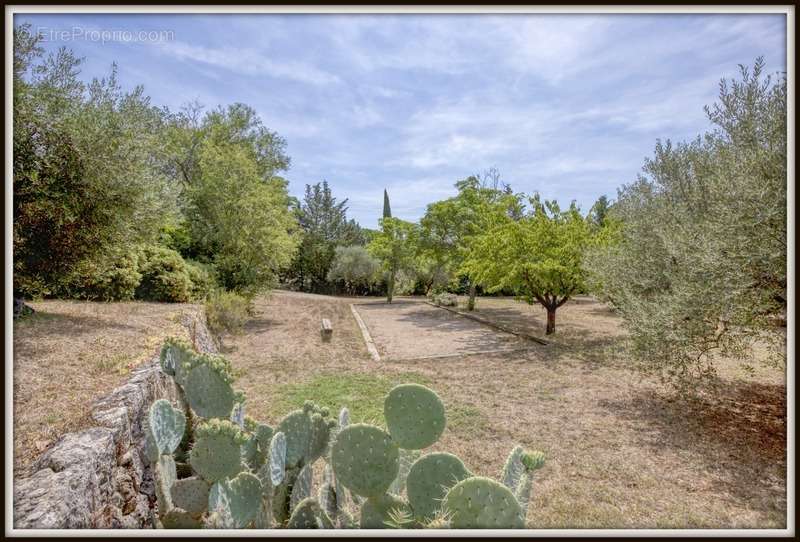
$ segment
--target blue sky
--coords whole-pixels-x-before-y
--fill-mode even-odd
[[[105,76],[115,60],[123,86],[142,84],[155,103],[175,109],[195,98],[208,107],[242,101],[256,108],[266,126],[285,136],[293,165],[287,175],[292,193],[301,196],[305,184],[327,179],[338,198],[349,198],[350,215],[367,227],[375,227],[382,211],[382,189],[388,188],[394,216],[418,220],[428,203],[455,194],[454,181],[495,166],[516,191],[533,192],[567,203],[574,198],[585,212],[601,193],[614,197],[618,186],[634,180],[658,138],[689,139],[709,127],[702,106],[715,100],[719,78],[736,76],[738,63],[751,64],[758,55],[765,56],[768,72],[785,71],[786,27],[784,15],[63,15],[17,15],[14,23],[27,22],[47,33],[54,29],[80,34],[93,30],[172,31],[172,39],[136,42],[56,39],[46,42],[47,50],[66,45],[85,58],[83,77]]]

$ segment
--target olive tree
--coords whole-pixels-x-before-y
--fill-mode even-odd
[[[776,80],[763,76],[763,61],[759,58],[752,70],[742,67],[739,80],[721,82],[718,102],[705,110],[715,128],[692,141],[683,143],[657,142],[654,156],[646,161],[643,173],[636,181],[621,188],[611,215],[620,222],[615,241],[592,249],[587,259],[594,289],[617,308],[630,332],[634,356],[647,368],[673,381],[686,382],[692,377],[713,374],[717,356],[748,358],[753,344],[763,339],[772,344],[773,362],[784,359],[782,334],[775,324],[785,320],[787,305],[786,280],[787,202],[786,79],[782,75]]]

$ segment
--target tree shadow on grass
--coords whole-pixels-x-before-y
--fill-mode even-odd
[[[15,332],[20,336],[24,337],[27,328],[34,327],[41,328],[46,327],[47,335],[70,336],[79,335],[90,332],[95,332],[99,329],[108,329],[128,331],[138,328],[117,321],[86,315],[75,315],[46,312],[38,309],[37,312],[27,317],[15,324]]]
[[[684,396],[657,390],[642,390],[627,398],[600,401],[600,406],[613,414],[641,428],[642,440],[655,451],[671,448],[678,452],[687,452],[705,464],[707,470],[715,473],[714,479],[721,493],[729,493],[748,501],[756,500],[755,506],[762,509],[769,502],[774,509],[780,501],[786,474],[786,391],[784,385],[717,380],[714,384],[715,391],[700,390]]]

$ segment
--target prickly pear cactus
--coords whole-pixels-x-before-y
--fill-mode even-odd
[[[173,458],[168,455],[161,455],[158,460],[155,467],[156,479],[155,489],[160,515],[163,516],[175,506],[172,501],[170,489],[177,478],[176,466]]]
[[[443,507],[449,515],[451,527],[456,529],[511,528],[524,528],[523,512],[513,493],[505,486],[491,479],[482,477],[471,477],[460,482],[449,490],[443,502]]]
[[[183,437],[186,425],[186,417],[180,410],[173,408],[169,401],[163,399],[159,399],[152,404],[149,411],[148,420],[149,429],[158,455],[168,454],[172,454],[180,443]]]
[[[194,349],[186,341],[176,338],[168,338],[162,347],[160,354],[160,364],[163,372],[171,376],[175,376],[183,362],[190,357]]]
[[[164,528],[171,529],[198,529],[203,527],[202,523],[199,518],[180,508],[172,508],[161,518],[161,522]]]
[[[426,522],[433,519],[441,507],[442,501],[449,489],[461,481],[472,476],[461,460],[454,455],[444,452],[434,452],[426,455],[417,460],[412,466],[407,479],[407,495],[415,516],[419,521]]]
[[[292,487],[290,501],[290,510],[292,510],[298,505],[300,501],[312,496],[313,469],[311,464],[306,464],[300,471],[296,478]]]
[[[384,414],[389,432],[399,447],[406,449],[422,449],[436,442],[444,430],[446,422],[444,406],[437,394],[428,388],[417,384],[403,384],[392,389],[386,397],[384,403]]]
[[[208,364],[202,364],[192,368],[187,377],[185,389],[187,399],[192,410],[199,416],[205,418],[218,418],[227,419],[231,414],[234,404],[234,393],[232,387],[219,372],[212,366]]]
[[[544,453],[540,451],[535,451],[528,453],[523,453],[520,458],[524,471],[514,491],[515,496],[522,509],[523,517],[527,516],[527,511],[531,496],[533,479],[533,473],[544,465],[545,459]]]
[[[313,498],[306,498],[296,506],[288,522],[288,528],[293,529],[332,529],[334,526],[331,520],[323,510],[317,500]]]
[[[399,473],[399,451],[397,445],[387,433],[379,428],[366,424],[354,424],[346,427],[340,431],[333,446],[331,457],[334,474],[343,485],[354,493],[364,497],[379,496],[386,492]]]
[[[474,477],[457,457],[439,452],[420,457],[420,450],[436,442],[446,426],[444,407],[435,392],[415,384],[397,386],[385,397],[384,408],[388,431],[368,424],[349,424],[349,411],[343,407],[336,421],[329,419],[329,412],[308,400],[301,409],[289,413],[274,430],[244,414],[245,394],[232,390],[233,374],[229,363],[222,357],[194,353],[188,344],[172,339],[162,347],[162,369],[179,383],[189,407],[182,413],[164,399],[152,404],[144,428],[146,453],[155,472],[158,507],[157,526],[172,528],[315,528],[522,527],[531,493],[533,473],[545,463],[542,452],[525,453],[520,446],[511,452],[501,478],[504,485],[488,479]],[[321,457],[325,459],[321,488],[313,488],[314,462]]]
[[[383,529],[393,527],[393,517],[399,515],[406,515],[410,514],[409,504],[396,495],[386,494],[375,497],[371,497],[366,500],[361,509],[360,526],[363,529]]]
[[[510,453],[505,463],[501,474],[500,481],[507,487],[513,491],[517,486],[524,469],[521,459],[524,449],[520,446],[515,446]]]
[[[407,478],[411,468],[415,461],[420,458],[421,452],[418,450],[412,450],[400,449],[399,454],[399,470],[398,475],[392,483],[392,484],[387,492],[396,495],[401,495],[406,488]]]
[[[215,483],[210,490],[208,500],[208,508],[210,512],[218,514],[224,524],[236,529],[245,528],[256,518],[261,503],[262,487],[258,477],[248,472],[241,472],[235,478],[228,480],[222,480]]]
[[[199,425],[195,433],[195,443],[191,450],[189,460],[193,470],[199,474],[202,478],[212,483],[225,478],[234,476],[243,470],[241,458],[241,446],[244,441],[244,437],[237,426],[226,420],[213,419]]]
[[[174,506],[198,518],[208,509],[208,497],[210,489],[210,485],[204,480],[198,477],[188,477],[190,478],[179,479],[174,482],[171,487],[171,496]]]

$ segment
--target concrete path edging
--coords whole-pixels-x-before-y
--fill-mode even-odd
[[[432,306],[445,310],[496,329],[546,346],[549,342],[532,335],[516,331],[504,326],[472,314],[465,313],[452,308],[439,305],[426,300],[424,302]]]
[[[360,329],[368,351],[373,361],[381,361],[380,355],[372,338],[366,325],[355,307],[355,304],[351,303],[350,306],[351,311]]]

